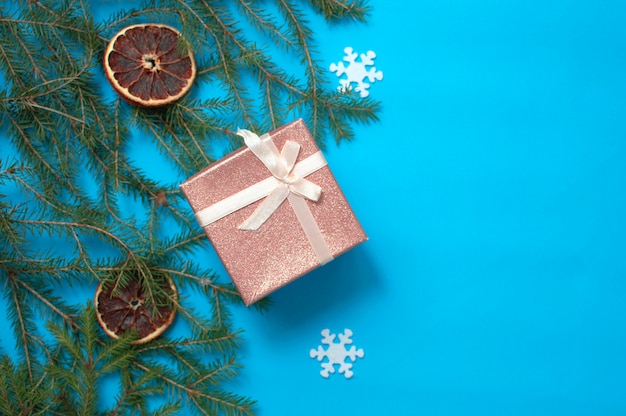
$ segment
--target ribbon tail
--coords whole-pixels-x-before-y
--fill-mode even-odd
[[[302,197],[289,193],[288,199],[313,250],[321,265],[323,265],[334,259],[329,247],[325,241],[323,234],[314,218],[312,213],[308,207],[307,202]]]
[[[255,210],[249,218],[245,220],[242,224],[237,227],[241,230],[257,230],[278,208],[290,193],[289,186],[282,184],[272,191]]]

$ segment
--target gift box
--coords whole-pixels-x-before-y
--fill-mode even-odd
[[[299,119],[260,137],[246,129],[238,132],[244,139],[245,146],[210,165],[181,184],[181,189],[239,292],[246,305],[251,304],[327,262],[368,239],[304,122]]]

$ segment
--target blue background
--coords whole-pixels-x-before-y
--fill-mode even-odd
[[[376,51],[376,67],[384,72],[384,80],[371,85],[371,97],[384,103],[380,123],[358,128],[355,142],[329,145],[325,156],[371,240],[276,293],[273,306],[265,315],[242,307],[234,308],[234,324],[246,330],[240,355],[241,375],[227,388],[258,399],[257,415],[626,415],[626,269],[625,254],[626,168],[626,4],[622,1],[449,0],[407,1],[371,1],[374,10],[368,24],[327,25],[319,16],[311,16],[323,65],[342,61],[346,45],[358,52]],[[336,373],[326,380],[319,375],[320,364],[309,356],[309,350],[318,347],[324,327],[335,333],[351,328],[355,347],[365,349],[365,358],[356,361],[352,380]],[[226,274],[213,252],[208,253],[217,271]]]
[[[340,62],[345,46],[377,52],[376,67],[384,72],[384,81],[373,83],[370,95],[384,103],[381,123],[358,130],[358,140],[328,148],[327,159],[371,240],[275,294],[275,306],[265,316],[241,311],[235,316],[247,332],[240,386],[260,401],[259,415],[626,415],[626,261],[624,178],[626,174],[626,3],[619,1],[397,1],[372,2],[374,11],[368,24],[329,28],[318,24],[319,48],[325,63]],[[308,349],[317,347],[323,327],[338,332],[350,327],[355,345],[365,350],[365,358],[354,363],[355,378],[348,380],[337,374],[326,380],[319,376],[319,362],[308,357]]]

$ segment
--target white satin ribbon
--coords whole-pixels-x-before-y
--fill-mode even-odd
[[[271,140],[263,140],[254,133],[247,130],[240,130],[236,133],[244,138],[245,144],[270,171],[271,176],[232,195],[196,213],[196,218],[200,225],[204,227],[258,200],[265,199],[255,210],[238,228],[242,230],[256,230],[276,211],[286,198],[292,207],[320,263],[324,264],[331,261],[333,257],[313,216],[305,200],[318,201],[321,195],[322,190],[320,186],[303,178],[327,165],[324,155],[319,151],[296,164],[297,157],[300,150],[300,144],[287,140],[280,154]]]

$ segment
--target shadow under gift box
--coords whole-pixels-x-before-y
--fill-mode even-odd
[[[269,217],[257,230],[243,230],[239,228],[255,211],[265,198],[260,199],[207,224],[203,228],[247,306],[251,304],[318,267],[324,262],[315,251],[310,240],[295,212],[291,200],[296,196],[292,194]],[[248,147],[244,147],[213,163],[181,184],[181,189],[196,214],[250,187],[270,178],[272,174],[263,163]],[[313,227],[323,240],[324,249],[334,258],[364,241],[367,237],[352,210],[328,166],[325,165],[303,178],[321,187],[321,196],[316,202],[301,197],[312,215]],[[304,122],[299,119],[260,137],[265,143],[271,139],[279,153],[287,141],[293,141],[301,146],[296,161],[296,169],[300,162],[317,153],[319,149]]]

